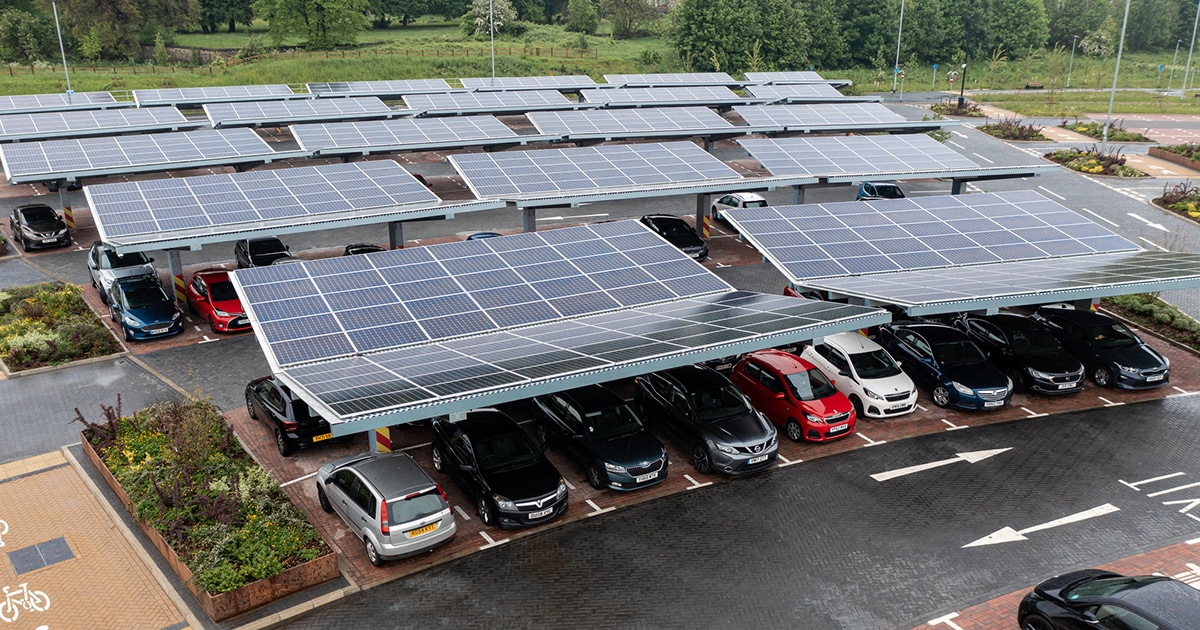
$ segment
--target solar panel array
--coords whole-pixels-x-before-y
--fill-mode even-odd
[[[634,87],[642,86],[646,87],[675,85],[679,86],[696,85],[736,85],[740,84],[725,72],[715,72],[711,73],[670,73],[648,74],[608,74],[604,75],[605,82],[613,86]]]
[[[650,104],[655,105],[744,103],[749,99],[738,95],[725,86],[686,86],[678,87],[603,89],[580,90],[580,94],[585,102],[612,106],[617,105]]]
[[[819,175],[823,176],[886,173],[930,172],[954,170],[979,170],[979,165],[924,134],[907,135],[837,136],[813,138],[745,139],[737,142],[775,176]]]
[[[249,126],[273,123],[320,120],[343,120],[357,118],[387,116],[395,112],[376,97],[346,97],[348,98],[238,102],[205,104],[203,108],[213,127]]]
[[[447,157],[479,198],[533,195],[622,188],[656,186],[673,183],[740,179],[740,175],[718,159],[691,142],[671,142],[496,153],[451,155]]]
[[[342,82],[310,83],[306,86],[310,94],[320,97],[341,96],[401,96],[407,94],[439,92],[446,92],[452,90],[449,84],[443,79],[417,79],[415,80],[386,80]]]
[[[763,105],[738,106],[733,109],[752,127],[816,127],[849,128],[905,123],[906,119],[881,104],[875,103],[831,103],[827,104]]]
[[[506,90],[535,89],[575,89],[593,87],[597,85],[593,79],[585,75],[566,75],[562,76],[506,77],[463,78],[459,80],[464,88],[481,90],[496,89]]]
[[[171,179],[127,182],[86,187],[85,192],[103,238],[116,238],[147,234],[261,223],[284,219],[300,222],[323,215],[417,204],[435,205],[441,201],[402,167],[391,161],[363,162]]]
[[[85,110],[0,115],[0,141],[46,138],[73,135],[92,135],[203,126],[202,122],[189,122],[181,112],[171,107]]]
[[[827,82],[819,73],[812,71],[784,71],[780,72],[745,72],[746,80],[753,83],[771,83],[784,84],[791,83],[795,84],[802,83],[823,83]]]
[[[812,83],[810,84],[763,85],[746,85],[746,91],[754,97],[778,101],[804,102],[807,98],[815,102],[844,99],[844,95],[835,88],[827,83]]]
[[[0,151],[6,175],[12,184],[65,176],[75,177],[127,171],[131,168],[207,163],[224,164],[270,157],[276,153],[251,129],[230,129],[123,136],[101,138],[69,139],[2,145]]]
[[[1018,191],[1004,193],[938,196],[932,197],[728,210],[722,213],[739,231],[793,281],[905,270],[1134,250],[1139,246],[1035,192]]]
[[[203,103],[292,98],[298,96],[287,85],[279,84],[273,85],[260,85],[200,87],[186,88],[172,88],[133,90],[134,98],[139,107],[158,105],[197,104]]]
[[[77,109],[98,109],[133,106],[133,102],[118,102],[110,92],[81,92],[72,94],[63,93],[9,96],[0,96],[0,114],[23,113],[42,111],[57,111]]]
[[[465,146],[473,142],[495,140],[514,139],[518,137],[516,133],[493,116],[466,116],[452,119],[439,118],[401,119],[378,121],[302,125],[292,125],[291,130],[302,150],[319,153],[330,153],[333,148],[351,150],[388,147],[394,150],[432,146]]]
[[[530,90],[524,91],[470,92],[457,92],[438,94],[405,95],[403,99],[409,109],[428,114],[491,113],[502,111],[518,112],[539,109],[569,108],[577,106],[559,92],[551,90]]]
[[[705,107],[680,107],[682,108],[593,110],[542,112],[533,112],[526,116],[541,134],[574,137],[598,135],[624,136],[631,135],[647,137],[680,131],[727,131],[733,129],[732,125],[720,115]]]
[[[637,222],[626,221],[377,253],[372,255],[327,259],[296,265],[248,269],[236,274],[245,304],[255,319],[257,330],[281,367],[285,366],[540,323],[733,289]]]

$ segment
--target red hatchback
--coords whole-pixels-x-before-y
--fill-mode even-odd
[[[240,332],[251,328],[250,322],[241,304],[238,296],[228,277],[228,271],[198,271],[187,286],[186,295],[189,311],[201,317],[209,323],[214,333],[225,332]]]
[[[855,432],[856,414],[850,401],[812,364],[796,355],[772,349],[746,354],[734,367],[730,378],[740,391],[748,397],[753,405],[773,423],[782,428],[791,440],[821,442],[839,438]]]

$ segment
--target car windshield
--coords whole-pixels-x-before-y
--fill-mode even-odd
[[[887,199],[897,199],[904,198],[904,195],[901,189],[897,186],[889,184],[875,184],[876,196]]]
[[[132,267],[149,264],[149,261],[145,254],[140,252],[127,254],[123,256],[119,256],[115,251],[104,251],[101,256],[101,268],[106,269],[116,269]]]
[[[1090,580],[1067,590],[1062,594],[1065,599],[1069,601],[1083,598],[1108,597],[1125,590],[1138,587],[1148,583],[1161,581],[1161,577],[1153,576],[1139,576],[1137,577],[1113,577]]]
[[[259,255],[286,251],[281,241],[274,239],[266,239],[268,240],[252,241],[249,242],[249,252],[254,255]]]
[[[589,434],[592,438],[605,440],[628,436],[638,432],[643,428],[641,421],[625,404],[584,414],[584,420]]]
[[[749,410],[744,399],[738,390],[733,385],[727,385],[722,387],[700,391],[690,393],[691,402],[696,412],[697,418],[702,421],[718,421],[744,414]]]
[[[875,379],[888,378],[900,374],[901,370],[892,357],[882,348],[877,350],[855,354],[850,354],[849,358],[859,378],[864,379]]]
[[[154,285],[132,287],[124,289],[124,295],[128,308],[135,309],[158,305],[169,301],[170,299],[161,287]]]
[[[239,299],[237,294],[231,282],[227,281],[221,281],[212,283],[208,285],[210,298],[214,301],[231,301]]]
[[[1135,334],[1121,323],[1115,322],[1101,326],[1089,328],[1087,332],[1097,345],[1102,348],[1119,348],[1135,346],[1140,342]]]
[[[794,396],[801,401],[817,400],[833,395],[837,390],[824,375],[818,369],[811,369],[804,372],[793,373],[786,376],[788,386]]]
[[[388,503],[388,513],[390,526],[396,526],[432,515],[446,509],[446,505],[435,486],[422,494],[406,499],[397,499]]]
[[[1014,354],[1023,356],[1041,354],[1058,350],[1059,345],[1056,339],[1047,331],[1041,328],[1029,327],[1022,327],[1008,330],[1008,334]]]
[[[40,223],[53,222],[58,218],[55,212],[48,207],[37,207],[27,208],[21,211],[26,222],[31,223]]]
[[[693,233],[689,225],[680,220],[670,220],[656,219],[655,224],[664,236],[668,238],[687,235]]]
[[[476,454],[481,471],[490,472],[525,466],[534,462],[541,458],[541,453],[524,432],[517,432],[480,441],[475,444]]]
[[[767,202],[764,200],[756,200],[752,201],[748,201],[744,202],[743,207],[750,208],[767,207]]]
[[[935,343],[933,345],[933,352],[939,363],[946,366],[967,365],[983,362],[986,358],[975,344],[968,340],[960,340]]]

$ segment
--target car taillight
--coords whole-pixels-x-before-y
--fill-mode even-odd
[[[298,427],[298,423],[294,421],[286,420],[282,422],[283,428],[287,431],[295,431]]]
[[[385,535],[390,535],[390,531],[389,520],[386,501],[381,501],[380,506],[380,532]]]
[[[447,496],[439,485],[435,486],[443,499],[446,503],[448,506],[449,504],[448,498]]]

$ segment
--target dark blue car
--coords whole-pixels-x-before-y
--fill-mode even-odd
[[[126,341],[142,340],[173,335],[183,331],[183,316],[176,304],[166,293],[155,277],[151,276],[134,277],[116,279],[111,285],[109,297],[110,315],[113,321],[119,323]]]
[[[933,402],[940,407],[956,407],[968,409],[998,409],[1010,402],[1013,391],[1013,383],[1002,371],[989,361],[983,352],[961,331],[946,325],[926,323],[903,323],[882,325],[876,341],[902,363],[902,367],[913,379],[929,388]]]

